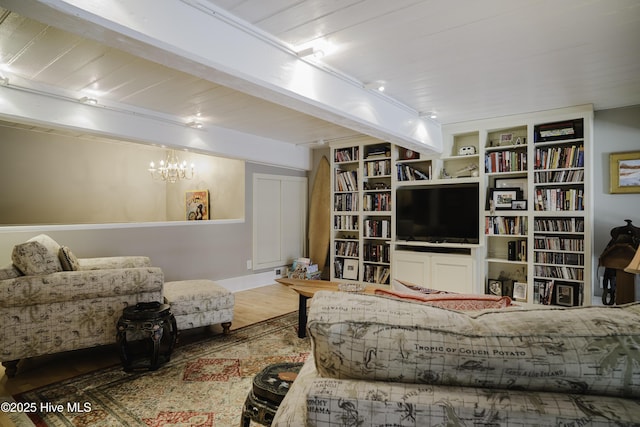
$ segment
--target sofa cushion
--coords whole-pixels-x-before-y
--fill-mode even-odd
[[[25,275],[33,275],[48,274],[63,271],[59,260],[57,254],[53,255],[42,243],[35,241],[29,241],[24,243],[14,246],[12,253],[12,263]]]
[[[408,294],[391,290],[381,289],[376,289],[375,294],[377,295],[428,304],[435,306],[456,310],[479,310],[504,308],[511,305],[511,299],[507,296],[502,297],[491,295],[453,294],[426,294],[416,293]]]
[[[315,362],[320,375],[326,377],[469,386],[622,396],[640,398],[640,304],[600,307],[505,309],[471,313],[444,309],[423,304],[369,295],[358,295],[321,291],[312,300],[307,327],[313,345]]]
[[[0,280],[4,280],[11,279],[17,277],[19,277],[23,275],[21,271],[12,264],[0,268]]]
[[[64,271],[76,271],[80,269],[80,265],[78,259],[72,252],[69,248],[65,246],[61,246],[59,253],[59,257],[62,267]]]

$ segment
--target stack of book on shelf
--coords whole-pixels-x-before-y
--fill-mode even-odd
[[[580,183],[584,181],[584,169],[573,169],[569,170],[549,171],[537,171],[535,177],[537,183]]]
[[[535,153],[535,169],[549,169],[572,168],[580,168],[584,167],[584,146],[575,146],[568,147],[560,147],[536,148]]]
[[[536,203],[535,207],[536,211],[580,211],[584,210],[584,189],[564,189],[556,188],[542,189],[538,188],[536,191]]]
[[[535,219],[534,224],[534,230],[540,232],[584,232],[584,219],[580,218],[550,218],[548,219]]]
[[[321,279],[321,272],[318,267],[318,264],[312,264],[310,258],[304,258],[303,257],[295,259],[289,271],[288,276],[289,278],[300,279]]]
[[[346,193],[342,194],[334,194],[334,211],[358,211],[358,199],[357,194],[351,193]]]
[[[415,168],[408,165],[402,164],[397,164],[397,181],[409,181],[424,180],[428,180],[431,173],[427,174]]]
[[[335,183],[336,187],[336,191],[358,191],[357,178],[357,171],[348,171],[336,170]]]
[[[335,162],[346,162],[357,161],[358,159],[359,150],[357,146],[352,148],[339,149],[335,151]]]
[[[391,174],[391,160],[379,160],[377,161],[370,161],[365,164],[364,173],[366,177],[381,176],[386,176]]]
[[[382,193],[365,194],[363,198],[363,207],[365,211],[389,211],[391,208],[391,193],[387,192]]]
[[[489,216],[485,218],[485,235],[527,235],[527,217],[515,216],[511,217],[507,216],[504,217],[500,216]]]
[[[353,257],[358,257],[359,247],[359,243],[356,241],[336,241],[336,256]]]
[[[367,160],[388,157],[390,157],[390,147],[389,147],[385,145],[382,145],[378,146],[372,146],[368,148],[366,158]]]
[[[390,246],[386,244],[381,244],[365,243],[363,253],[364,261],[368,262],[372,262],[389,263],[390,257]]]
[[[489,173],[504,172],[525,171],[527,168],[527,159],[526,152],[518,151],[506,151],[502,152],[494,152],[486,155],[485,160],[485,172]]]
[[[383,284],[387,282],[390,272],[388,267],[382,266],[368,265],[364,265],[364,281],[371,283]]]
[[[385,219],[366,219],[364,222],[364,237],[369,237],[390,238],[390,221]]]

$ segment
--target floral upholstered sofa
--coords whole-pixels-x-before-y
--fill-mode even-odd
[[[0,358],[8,377],[15,375],[19,359],[102,345],[115,343],[117,321],[125,307],[141,302],[162,301],[164,277],[161,268],[151,266],[149,257],[134,256],[95,258],[76,258],[71,251],[46,235],[40,235],[14,247],[12,254],[12,264],[0,269]]]
[[[548,426],[640,426],[640,303],[614,307],[538,308],[509,307],[497,310],[463,311],[442,308],[420,302],[380,296],[322,291],[312,299],[307,326],[312,348],[312,353],[276,413],[272,426],[359,426],[523,426],[527,425]]]

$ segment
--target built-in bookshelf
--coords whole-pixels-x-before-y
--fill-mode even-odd
[[[548,112],[475,122],[471,124],[451,126],[454,142],[457,137],[469,141],[469,135],[478,134],[480,155],[484,162],[481,178],[484,192],[484,243],[481,273],[484,277],[484,292],[507,295],[521,302],[535,304],[576,305],[591,304],[591,220],[588,199],[591,189],[588,177],[590,172],[589,161],[591,143],[592,111],[589,107],[577,107]],[[514,293],[515,283],[520,286],[518,294]]]

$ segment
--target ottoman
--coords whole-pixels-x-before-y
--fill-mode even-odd
[[[221,324],[226,335],[229,331],[233,317],[234,303],[234,295],[228,290],[210,280],[186,280],[180,281],[165,282],[163,288],[163,295],[166,303],[170,304],[172,313],[176,320],[177,328],[181,330],[217,324]]]

